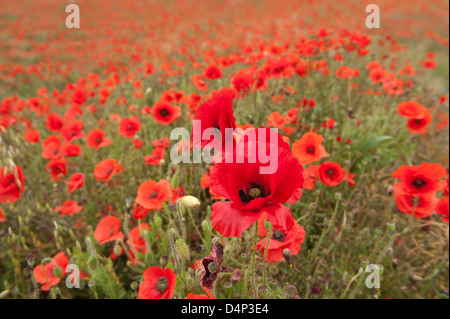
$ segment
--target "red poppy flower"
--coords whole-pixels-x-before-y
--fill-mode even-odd
[[[22,194],[25,190],[25,180],[21,166],[16,166],[11,169],[4,167],[0,169],[0,202],[5,204],[10,203],[14,203],[20,198]]]
[[[443,215],[442,219],[447,223],[449,223],[449,198],[447,195],[440,200],[439,201],[436,206],[436,213],[440,215]]]
[[[71,98],[72,102],[77,104],[81,105],[86,101],[87,97],[86,90],[79,88],[73,91]]]
[[[409,166],[403,165],[392,174],[395,179],[400,179],[406,192],[410,194],[433,194],[445,188],[447,182],[439,180],[444,178],[447,174],[446,169],[439,164],[431,164],[426,162],[418,166]]]
[[[47,173],[49,173],[54,180],[58,182],[66,176],[67,172],[67,162],[65,158],[62,158],[58,159],[53,159],[47,164],[46,169]]]
[[[284,231],[290,228],[293,219],[288,208],[280,204],[287,203],[294,203],[301,197],[303,182],[303,168],[290,152],[289,145],[284,142],[280,134],[276,133],[277,141],[269,140],[271,130],[267,128],[254,129],[256,140],[249,142],[248,138],[242,138],[236,147],[233,157],[242,149],[247,156],[243,157],[243,163],[225,163],[218,163],[214,168],[211,175],[210,186],[215,194],[231,200],[226,202],[217,202],[213,204],[211,217],[213,228],[225,237],[238,237],[265,212],[268,213],[269,219],[275,226]],[[252,156],[251,152],[255,152],[269,149],[271,154],[277,153],[277,169],[267,174],[261,174],[261,167],[268,168],[259,156]],[[240,143],[244,143],[242,148]]]
[[[51,113],[47,115],[46,120],[46,126],[47,130],[51,131],[58,132],[61,130],[64,125],[64,124],[63,120],[61,116],[55,113]]]
[[[30,130],[26,132],[24,136],[25,141],[32,143],[38,143],[40,139],[40,132],[37,130]]]
[[[81,121],[75,121],[64,126],[62,128],[60,132],[61,136],[69,142],[74,141],[72,140],[83,138],[85,133],[81,131],[84,127],[84,123],[80,120]]]
[[[336,186],[340,184],[345,180],[346,174],[345,170],[343,169],[342,168],[340,164],[333,162],[325,162],[320,165],[319,172],[320,179],[325,185],[330,186]]]
[[[173,123],[176,120],[181,116],[181,109],[179,106],[175,106],[163,101],[157,101],[153,108],[153,117],[155,121],[161,124],[166,125]]]
[[[42,157],[46,159],[56,159],[60,157],[61,155],[60,151],[62,142],[60,137],[55,135],[50,135],[50,136],[46,138],[42,144],[43,148],[43,150],[41,154]]]
[[[103,130],[99,129],[94,129],[87,135],[86,142],[88,147],[93,148],[94,148],[96,152],[99,148],[107,146],[111,144],[111,143],[110,139],[106,138],[105,137],[106,133]]]
[[[133,138],[136,134],[141,128],[141,123],[137,117],[138,116],[134,116],[130,118],[123,118],[120,123],[119,126],[119,134],[127,138]]]
[[[165,148],[169,147],[170,143],[170,139],[166,137],[165,138],[157,139],[159,140],[154,140],[152,141],[152,145],[157,148]]]
[[[44,266],[40,265],[36,266],[33,271],[36,281],[42,285],[41,288],[44,291],[48,291],[50,287],[57,285],[66,274],[66,269],[69,263],[69,259],[64,252],[60,252],[52,258],[53,262],[47,262]],[[63,274],[59,277],[54,274],[54,271],[56,267],[60,268]],[[48,283],[46,282],[48,278]]]
[[[107,216],[102,218],[98,224],[94,232],[94,239],[101,245],[111,241],[115,241],[118,239],[124,239],[124,234],[120,231],[121,223],[120,219],[114,216]]]
[[[99,181],[103,181],[106,183],[115,175],[120,173],[125,170],[124,169],[121,163],[113,159],[107,159],[97,164],[94,170],[94,177]]]
[[[135,149],[141,149],[143,145],[144,144],[142,140],[138,139],[134,139],[133,141],[132,139],[132,144],[133,144]]]
[[[137,219],[141,219],[141,220],[146,218],[150,210],[146,209],[140,205],[134,204],[133,217],[133,218]]]
[[[67,215],[71,216],[83,210],[83,207],[78,205],[76,201],[67,200],[69,201],[64,201],[62,206],[59,206],[55,208],[56,213],[57,212],[60,212],[60,215],[63,216]]]
[[[158,147],[154,149],[153,150],[151,155],[146,155],[144,158],[147,164],[152,165],[156,165],[156,166],[160,165],[162,160],[164,160],[164,156],[166,151],[162,148]]]
[[[269,241],[269,245],[266,260],[270,263],[272,263],[284,260],[283,251],[285,249],[289,249],[293,255],[297,255],[300,250],[306,234],[305,230],[295,221],[293,225],[288,231],[283,231],[279,230],[274,227],[272,229],[271,240]],[[266,237],[267,231],[264,226],[264,222],[268,217],[264,214],[259,220],[258,234],[262,237]],[[264,256],[266,250],[267,242],[266,238],[265,238],[256,244],[256,249],[261,251],[262,255]]]
[[[143,234],[145,229],[146,230],[151,231],[151,229],[149,225],[145,223],[143,223],[138,226],[137,226],[130,231],[129,234],[130,235],[132,244],[137,251],[141,253],[145,253],[146,251],[146,243],[145,238]],[[131,245],[130,240],[126,240],[127,245]]]
[[[67,143],[61,147],[61,152],[67,157],[75,157],[80,155],[81,153],[81,146],[74,144]]]
[[[319,134],[312,132],[308,132],[303,135],[302,138],[294,142],[292,146],[292,152],[294,157],[298,159],[301,165],[306,165],[317,161],[324,157],[328,157],[329,155],[326,151],[323,145],[320,144],[323,142],[323,137]]]
[[[219,93],[202,104],[198,109],[193,120],[200,120],[201,128],[200,132],[193,132],[192,136],[193,140],[193,145],[198,148],[202,148],[206,146],[214,140],[214,136],[207,139],[202,139],[205,130],[212,128],[217,128],[221,131],[222,144],[225,143],[225,129],[229,128],[236,129],[235,120],[233,115],[232,100],[228,94],[223,93]],[[195,134],[202,134],[196,140]],[[221,149],[217,151],[223,151]]]
[[[403,102],[399,104],[397,108],[397,112],[402,116],[408,118],[407,127],[411,133],[422,134],[426,134],[428,125],[432,123],[433,118],[431,112],[426,108],[420,104],[414,101],[406,101],[408,102]]]
[[[152,210],[162,210],[162,203],[168,201],[170,198],[170,186],[168,181],[162,179],[157,183],[153,180],[146,181],[140,185],[137,191],[137,195],[136,202],[140,205],[147,209]]]
[[[210,65],[205,69],[204,76],[209,79],[217,79],[222,77],[222,70],[218,67],[215,65]]]
[[[70,194],[74,192],[77,189],[81,188],[84,184],[84,174],[80,173],[75,173],[70,177],[69,181],[65,181],[68,187],[68,194]]]
[[[369,74],[369,78],[371,79],[373,84],[376,84],[382,82],[386,74],[386,71],[381,67],[377,68],[375,68],[371,70]]]
[[[319,166],[315,165],[309,165],[305,170],[303,175],[304,179],[304,183],[303,187],[308,190],[312,190],[313,189],[315,185],[315,181],[319,178]]]
[[[143,275],[143,282],[140,284],[138,294],[138,299],[171,299],[173,295],[175,289],[176,283],[176,275],[171,269],[167,268],[163,269],[159,267],[155,266],[156,267],[150,267],[146,269]]]
[[[399,210],[400,211],[409,215],[413,214],[414,218],[423,218],[431,215],[434,213],[438,200],[434,194],[429,194],[425,193],[419,194],[412,194],[407,191],[402,183],[399,183],[394,186],[394,199]]]

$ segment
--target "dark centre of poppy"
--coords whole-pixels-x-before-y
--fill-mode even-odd
[[[168,285],[168,281],[166,277],[160,277],[159,279],[158,277],[156,288],[157,290],[163,293],[167,289]]]
[[[422,123],[422,120],[420,119],[416,119],[415,122],[418,126],[419,125]]]
[[[313,154],[315,150],[316,149],[312,146],[311,146],[307,148],[307,152],[310,154]]]
[[[132,125],[128,125],[127,130],[132,130],[133,128],[133,126]]]
[[[421,187],[426,185],[426,182],[423,180],[419,178],[417,179],[415,179],[412,183],[412,185],[416,187],[421,188]]]
[[[335,171],[332,169],[328,169],[326,173],[328,174],[326,175],[331,175],[329,176],[334,175]]]
[[[15,180],[14,178],[10,180],[7,186],[10,186],[14,184]]]
[[[167,109],[163,109],[159,111],[160,115],[164,117],[169,115],[169,113]]]
[[[150,194],[150,198],[154,199],[155,198],[156,198],[158,194],[156,193],[158,192],[153,192]]]
[[[255,199],[260,197],[264,198],[270,195],[270,191],[266,193],[265,188],[259,184],[251,184],[250,187],[245,190],[241,189],[240,191],[239,189],[239,195],[242,202],[246,204]]]
[[[107,169],[106,172],[107,175],[111,174],[112,170],[111,169]]]
[[[98,144],[101,143],[102,140],[99,136],[96,140],[97,145]]]
[[[278,241],[283,242],[284,238],[287,235],[285,235],[279,230],[275,230],[272,232],[272,236],[271,238]]]
[[[110,235],[112,236],[114,234],[114,230],[112,228],[109,232]]]

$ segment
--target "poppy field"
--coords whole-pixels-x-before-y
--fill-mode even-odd
[[[449,2],[444,0],[412,1],[213,0],[95,1],[2,0],[0,10],[0,299],[449,299]],[[377,4],[380,27],[368,27],[368,4]],[[67,21],[73,18],[79,27],[69,27]],[[78,10],[65,12],[71,2]]]

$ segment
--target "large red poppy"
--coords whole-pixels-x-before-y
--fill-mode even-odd
[[[48,291],[50,287],[57,285],[66,274],[66,269],[69,263],[69,259],[64,252],[60,252],[52,258],[53,262],[47,262],[44,266],[40,265],[36,266],[33,271],[34,273],[35,280],[42,285],[41,288],[44,291]],[[54,272],[55,267],[59,267],[62,271],[62,275],[60,277],[55,275]]]
[[[255,131],[256,140],[250,141],[246,138],[242,138],[236,146],[233,156],[237,155],[243,149],[245,155],[241,164],[235,160],[231,163],[218,163],[213,169],[210,182],[210,187],[214,193],[230,200],[225,202],[217,202],[213,204],[211,217],[213,228],[225,237],[238,237],[266,211],[270,221],[277,227],[283,231],[287,231],[292,226],[293,220],[289,209],[283,203],[294,203],[301,197],[303,182],[303,168],[291,154],[288,144],[283,141],[280,134],[275,134],[278,138],[274,141],[269,141],[270,129],[266,128],[260,128]],[[267,174],[261,174],[261,167],[268,168],[260,156],[255,156],[255,164],[251,155],[251,151],[256,152],[261,149],[268,150],[277,154],[277,168],[274,172]],[[240,143],[244,143],[242,149]]]

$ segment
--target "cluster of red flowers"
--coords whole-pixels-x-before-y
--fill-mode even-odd
[[[408,166],[404,165],[392,173],[393,177],[401,181],[394,186],[394,198],[398,208],[400,211],[418,218],[424,218],[432,215],[435,211],[439,214],[444,215],[443,219],[448,223],[448,177],[446,169],[439,164],[424,163],[419,166]],[[445,195],[438,205],[438,201],[436,194],[445,189]],[[447,182],[442,180],[447,176]]]

